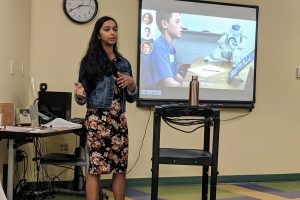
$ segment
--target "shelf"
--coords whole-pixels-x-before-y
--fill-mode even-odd
[[[206,166],[210,166],[211,164],[212,158],[211,153],[206,151],[194,149],[182,149],[164,148],[160,148],[159,155],[159,163],[162,164],[184,165],[193,165]]]
[[[48,153],[50,154],[46,154],[40,157],[35,158],[32,160],[40,160],[40,163],[43,164],[60,165],[64,165],[81,166],[86,166],[87,164],[85,160],[85,159],[78,158],[71,154],[57,153]]]

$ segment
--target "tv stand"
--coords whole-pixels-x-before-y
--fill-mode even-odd
[[[207,200],[208,196],[208,179],[209,167],[211,172],[210,187],[210,200],[216,200],[216,190],[218,170],[218,154],[219,138],[220,118],[220,114],[219,110],[203,106],[191,107],[184,105],[164,105],[160,106],[156,106],[154,110],[153,133],[153,141],[152,164],[152,177],[151,196],[151,200],[158,200],[158,188],[159,168],[159,164],[182,165],[188,165],[203,166],[202,175],[202,200]],[[204,133],[204,143],[202,149],[189,149],[167,148],[160,148],[160,136],[161,118],[183,117],[186,116],[199,117],[203,119]],[[211,127],[213,128],[212,133],[212,142],[210,142]]]

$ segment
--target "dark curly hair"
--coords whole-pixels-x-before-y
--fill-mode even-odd
[[[93,31],[86,54],[81,61],[81,68],[83,68],[84,74],[85,77],[89,86],[89,87],[94,88],[96,85],[97,81],[102,80],[103,80],[103,76],[110,76],[112,73],[112,66],[114,63],[110,60],[102,46],[101,39],[98,38],[99,32],[101,28],[105,22],[111,20],[115,22],[118,27],[116,20],[108,16],[104,16],[97,20],[95,24]],[[120,55],[117,49],[117,44],[114,44],[113,49],[114,52],[116,56]]]

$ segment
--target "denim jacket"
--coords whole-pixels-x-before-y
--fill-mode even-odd
[[[83,67],[81,65],[79,73],[79,78],[78,82],[82,84],[84,88],[86,93],[86,97],[80,100],[75,94],[75,100],[79,105],[83,105],[87,102],[87,108],[96,109],[101,109],[108,110],[112,107],[112,103],[114,96],[114,87],[115,81],[113,75],[107,76],[103,75],[103,80],[98,82],[93,90],[88,87],[86,77],[83,75],[84,71]],[[117,70],[126,75],[132,76],[131,66],[128,60],[121,56],[116,57],[116,64]],[[123,91],[122,107],[122,111],[125,112],[126,110],[126,101],[131,103],[135,101],[137,97],[137,86],[134,91],[135,92],[130,92],[127,87],[122,90]]]

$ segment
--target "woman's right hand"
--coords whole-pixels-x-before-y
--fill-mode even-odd
[[[73,85],[75,85],[74,87],[74,91],[77,97],[81,99],[81,98],[85,98],[86,96],[86,92],[85,94],[84,88],[80,82],[77,82]]]

